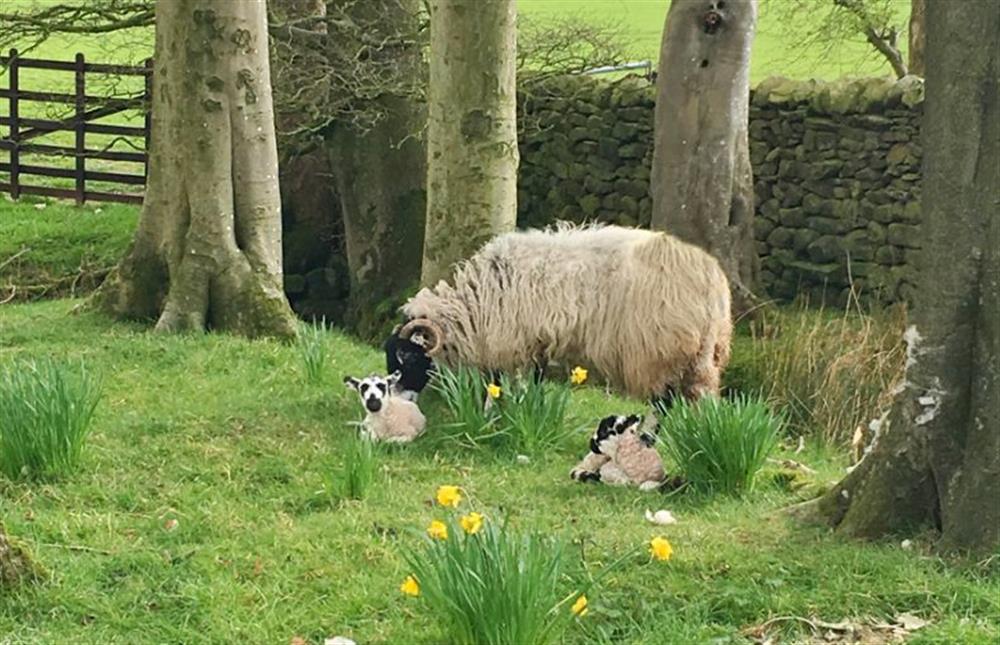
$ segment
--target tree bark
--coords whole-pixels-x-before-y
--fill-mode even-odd
[[[346,255],[351,279],[349,304],[345,323],[363,337],[377,337],[385,322],[393,318],[405,292],[419,282],[423,247],[426,195],[425,188],[427,155],[422,138],[427,116],[426,107],[412,97],[399,95],[390,88],[371,101],[377,102],[383,117],[366,131],[346,122],[336,123],[327,143],[337,193],[344,221]],[[369,0],[348,8],[360,20],[385,31],[365,34],[373,38],[392,38],[394,34],[416,32],[416,27],[407,27],[407,21],[417,21],[419,9],[416,0]],[[384,64],[407,68],[412,76],[425,77],[422,48],[413,42],[375,53],[385,57]]]
[[[292,336],[295,332],[294,319],[282,290],[281,221],[265,7],[265,0],[174,0],[156,3],[156,32],[151,144],[147,190],[137,233],[126,256],[97,293],[93,302],[116,317],[156,320],[156,331],[227,330],[251,336]]]
[[[752,172],[748,147],[748,118],[750,55],[757,18],[757,0],[731,0],[724,2],[697,0],[673,0],[667,15],[658,67],[652,178],[652,229],[667,231],[710,252],[719,260],[730,282],[735,313],[749,309],[759,269],[753,234],[754,201]]]
[[[516,222],[516,182],[519,157],[516,126],[516,0],[430,0],[431,27],[428,132],[427,214],[421,282],[428,286],[450,276],[453,264],[473,254],[483,243],[495,235],[513,229]]]
[[[925,72],[924,52],[925,46],[925,28],[926,0],[911,0],[911,10],[908,33],[909,50],[908,55],[908,72],[920,76],[924,76]]]
[[[1000,438],[996,423],[1000,416],[1000,200],[996,189],[1000,184],[1000,62],[997,47],[983,47],[1000,33],[1000,4],[934,1],[927,5],[927,53],[926,108],[923,126],[923,248],[918,259],[917,300],[906,338],[908,345],[907,377],[873,449],[858,467],[815,505],[822,516],[844,534],[867,538],[929,526],[940,529],[942,548],[987,552],[1000,546]]]
[[[25,550],[9,539],[1,522],[0,524],[0,588],[14,585],[24,580],[32,579],[42,576],[42,571]]]

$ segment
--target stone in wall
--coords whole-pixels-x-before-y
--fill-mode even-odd
[[[769,295],[786,300],[803,294],[830,302],[843,302],[851,286],[884,303],[902,299],[911,287],[908,266],[919,244],[920,132],[924,83],[913,76],[901,80],[881,79],[844,80],[831,83],[770,78],[751,92],[749,134],[757,210],[755,234],[762,263],[762,280]],[[564,77],[540,84],[521,94],[521,168],[519,176],[519,226],[544,226],[556,220],[595,221],[632,226],[649,226],[651,207],[649,189],[655,88],[638,76],[612,81],[589,77]]]

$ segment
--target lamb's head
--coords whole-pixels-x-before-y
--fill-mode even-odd
[[[590,442],[591,451],[598,454],[602,454],[613,459],[617,453],[618,445],[622,437],[629,432],[638,433],[643,418],[637,415],[618,416],[608,416],[601,420]]]
[[[370,413],[378,413],[384,406],[386,401],[390,395],[390,390],[400,378],[400,372],[396,372],[385,378],[374,375],[361,379],[348,376],[344,378],[344,382],[347,387],[358,392],[365,407]]]

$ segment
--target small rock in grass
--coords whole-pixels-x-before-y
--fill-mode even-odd
[[[529,464],[530,462],[530,458],[526,455],[520,454],[515,457],[518,464]]]
[[[662,525],[667,525],[677,523],[676,519],[669,510],[659,510],[654,513],[647,509],[645,512],[645,516],[646,520],[653,524]]]
[[[908,539],[904,539],[901,543],[901,548],[905,550],[911,550],[913,546],[913,544],[912,540]]]
[[[355,641],[349,638],[344,637],[340,636],[335,636],[335,637],[324,639],[324,645],[356,645]]]

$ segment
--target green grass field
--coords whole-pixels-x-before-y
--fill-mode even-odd
[[[573,395],[573,410],[581,430],[566,444],[528,465],[435,442],[433,425],[442,421],[441,407],[428,400],[429,434],[411,446],[389,451],[381,459],[379,479],[365,501],[335,503],[322,493],[326,476],[341,465],[343,447],[361,405],[339,382],[344,374],[363,374],[381,367],[381,355],[334,332],[325,338],[330,359],[323,383],[307,383],[295,347],[216,335],[158,336],[140,326],[113,323],[95,314],[70,315],[74,300],[0,307],[0,364],[31,355],[83,359],[103,377],[104,394],[80,472],[47,485],[0,481],[0,514],[10,533],[26,541],[51,573],[47,581],[0,594],[0,633],[8,643],[288,643],[296,635],[316,644],[333,635],[351,636],[359,643],[437,643],[441,632],[397,588],[407,572],[399,553],[433,514],[427,505],[439,484],[460,484],[481,508],[507,510],[518,527],[541,529],[574,542],[593,571],[660,532],[674,544],[674,559],[662,565],[639,555],[590,593],[590,614],[571,630],[569,642],[669,643],[748,642],[739,632],[781,615],[829,621],[887,619],[907,611],[932,623],[912,636],[912,643],[993,643],[1000,634],[1000,574],[995,563],[949,562],[930,554],[922,536],[916,535],[913,550],[900,549],[899,539],[880,543],[844,541],[824,530],[791,524],[779,510],[842,475],[844,463],[838,454],[813,446],[795,457],[820,471],[800,493],[767,482],[747,500],[646,493],[571,482],[567,472],[585,450],[587,429],[603,414],[638,408],[590,387]],[[787,618],[772,623],[782,642],[801,642],[811,634],[803,622]],[[669,508],[680,518],[677,525],[653,528],[641,517],[646,509]]]

